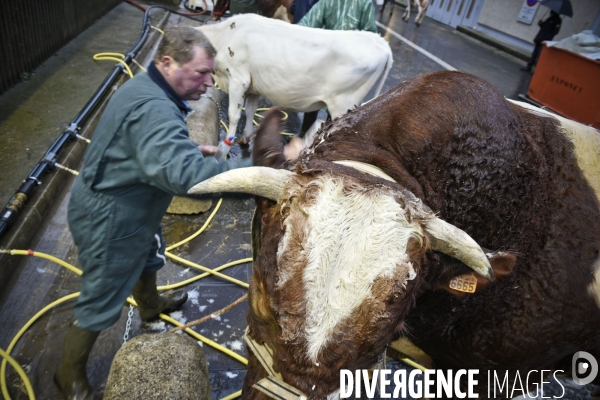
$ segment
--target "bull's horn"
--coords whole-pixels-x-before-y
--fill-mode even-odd
[[[426,233],[429,237],[432,249],[441,252],[459,260],[479,274],[492,281],[494,280],[494,275],[490,264],[482,249],[469,235],[455,226],[446,222],[438,218],[426,221]]]
[[[197,184],[188,191],[188,194],[201,194],[225,192],[245,193],[257,195],[277,201],[281,194],[286,183],[291,180],[293,173],[287,170],[269,168],[269,167],[256,167],[251,167],[236,169],[227,171]]]

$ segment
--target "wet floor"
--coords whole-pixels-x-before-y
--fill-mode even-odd
[[[112,67],[91,62],[77,65],[77,74],[68,67],[81,62],[81,54],[105,51],[127,51],[138,38],[143,13],[123,3],[66,47],[36,72],[33,82],[23,83],[0,97],[0,137],[4,144],[1,148],[0,200],[5,204],[53,140],[82,107]],[[396,7],[391,17],[387,11],[382,15],[377,14],[380,32],[389,42],[394,55],[394,65],[384,85],[384,91],[420,74],[451,68],[474,74],[489,81],[506,97],[517,99],[518,94],[526,92],[531,76],[518,70],[525,63],[428,18],[419,27],[401,20],[402,8]],[[71,272],[49,261],[33,257],[24,258],[0,297],[0,348],[7,349],[21,328],[43,307],[79,289],[79,278]],[[172,251],[175,255],[209,268],[251,257],[250,224],[254,203],[252,197],[225,198],[204,234]],[[64,332],[72,322],[73,299],[46,312],[22,335],[11,353],[27,371],[38,399],[60,398],[51,378],[58,362]],[[172,317],[185,323],[210,315],[243,296],[247,291],[242,287],[219,278],[208,277],[191,283],[184,288],[190,293],[190,300]],[[29,248],[57,257],[77,266],[76,254],[66,222],[66,207],[70,192],[66,190],[54,199],[52,210],[37,231]],[[124,340],[128,308],[124,307],[119,322],[102,332],[90,357],[88,372],[91,383],[101,397],[112,359]],[[194,327],[196,332],[246,357],[241,337],[246,325],[247,301],[225,313]],[[219,399],[241,389],[246,367],[238,361],[204,345],[209,363],[213,399]],[[167,215],[163,221],[165,237],[170,245],[194,233],[205,223],[218,202],[214,200],[211,210],[198,216]],[[179,282],[201,274],[196,269],[169,259],[166,266],[159,274],[159,284]],[[165,323],[143,324],[134,311],[129,337],[151,332],[165,332],[173,327]],[[225,269],[223,273],[247,283],[251,272],[250,262]],[[11,398],[26,398],[16,373],[10,367],[7,377]],[[302,116],[291,112],[286,128],[290,132],[298,133]],[[248,157],[247,150],[234,145],[232,157]],[[226,121],[227,97],[221,95],[221,117]],[[64,174],[67,189],[74,178]],[[392,368],[407,368],[396,361]],[[262,100],[260,106],[269,106],[268,101]],[[74,88],[67,84],[76,81]]]

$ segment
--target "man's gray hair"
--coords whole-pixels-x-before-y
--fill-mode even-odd
[[[178,64],[184,64],[190,61],[193,57],[193,49],[196,45],[205,50],[208,56],[215,58],[217,51],[203,33],[198,30],[188,26],[173,26],[165,29],[162,41],[159,45],[153,61],[158,63],[165,55],[171,56]]]

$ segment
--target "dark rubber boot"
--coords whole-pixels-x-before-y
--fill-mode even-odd
[[[67,331],[63,345],[62,360],[54,375],[54,380],[57,385],[65,397],[70,400],[89,400],[93,399],[93,391],[88,382],[86,372],[86,366],[90,352],[100,332],[94,332],[83,329],[73,324]]]
[[[141,275],[132,292],[134,298],[138,305],[141,319],[145,321],[150,321],[158,318],[160,313],[169,312],[176,310],[187,300],[188,296],[186,291],[181,290],[173,292],[169,292],[159,296],[156,284],[157,273]]]

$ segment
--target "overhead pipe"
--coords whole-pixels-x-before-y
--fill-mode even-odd
[[[67,143],[77,138],[77,132],[110,88],[124,71],[124,65],[119,63],[105,79],[95,93],[62,133],[58,137],[49,148],[11,199],[4,208],[0,216],[0,240],[16,220],[20,211],[31,197],[37,187],[42,184],[41,179],[43,174],[54,168],[59,154],[66,147]],[[152,6],[145,8],[142,31],[137,41],[129,51],[123,61],[128,65],[146,42],[151,27],[149,13],[152,9],[159,8],[201,22],[203,21],[163,6]]]

